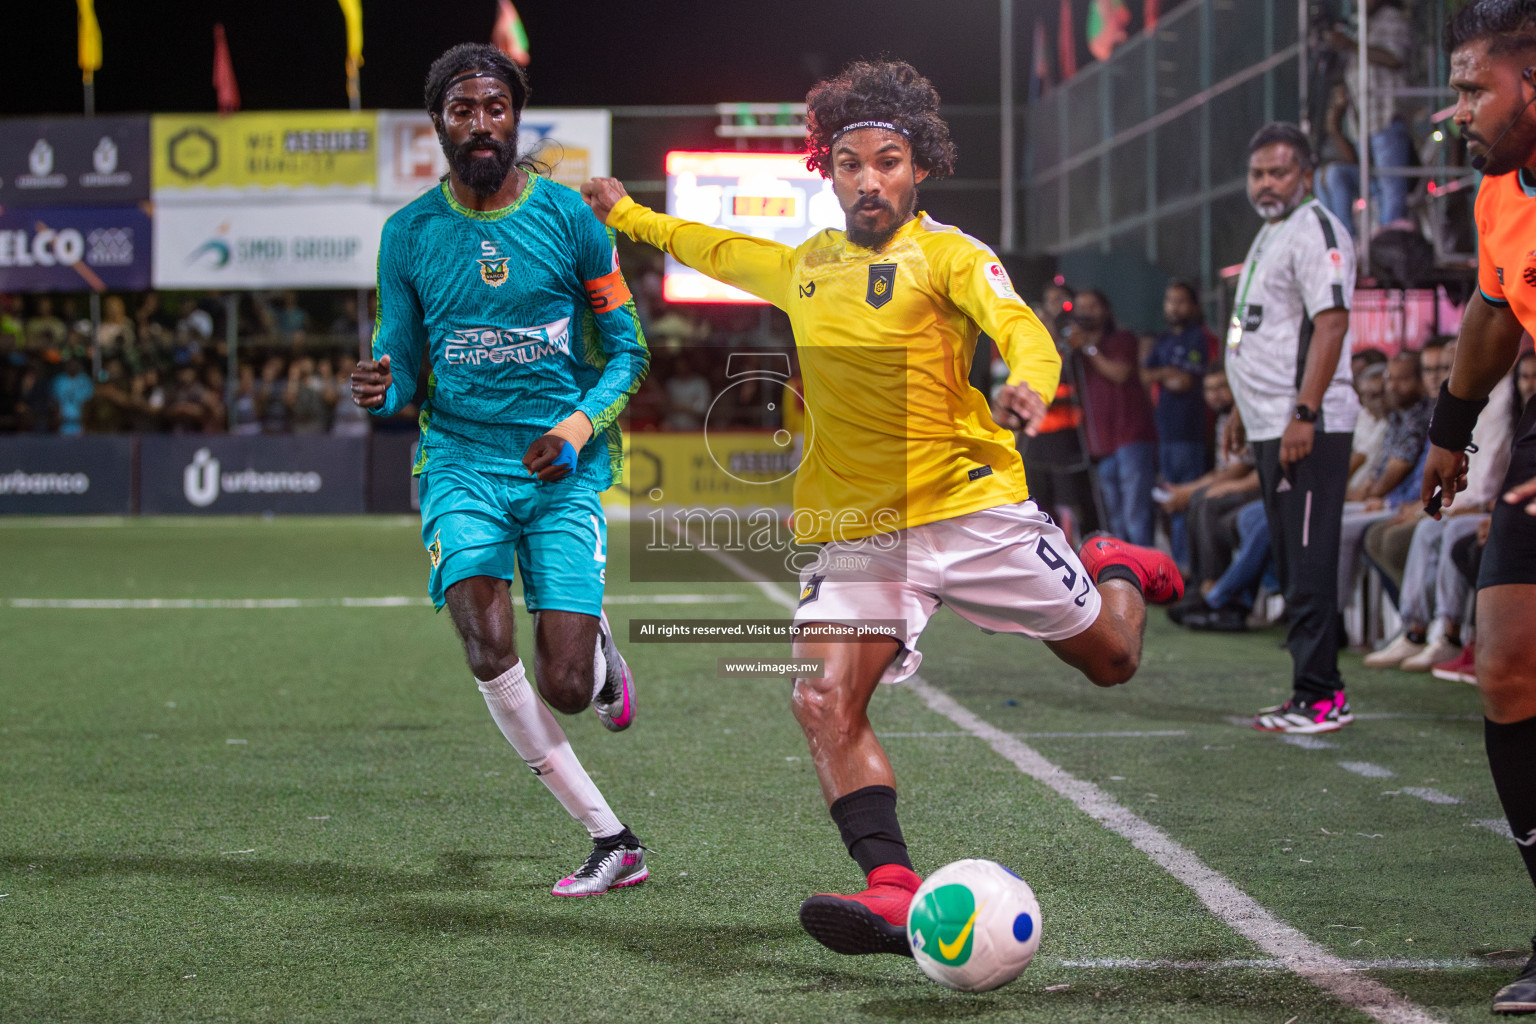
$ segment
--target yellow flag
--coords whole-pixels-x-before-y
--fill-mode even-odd
[[[347,30],[347,50],[349,62],[353,65],[361,65],[363,45],[362,12],[362,0],[338,0],[345,17]]]
[[[102,62],[102,42],[100,29],[94,9],[94,0],[77,0],[78,14],[78,63],[83,72],[85,81],[91,81],[94,71],[100,69]]]

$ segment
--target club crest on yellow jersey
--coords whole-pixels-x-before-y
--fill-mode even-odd
[[[508,257],[491,259],[478,259],[480,276],[484,282],[494,288],[498,287],[508,279]]]
[[[868,271],[868,282],[866,296],[866,302],[873,307],[878,309],[890,301],[894,288],[897,267],[897,263],[870,264]]]

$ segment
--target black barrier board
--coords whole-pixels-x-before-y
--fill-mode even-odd
[[[146,116],[108,116],[7,119],[0,121],[0,205],[86,205],[135,203],[150,198],[150,119]]]
[[[371,437],[369,496],[368,511],[374,512],[412,513],[419,510],[417,479],[412,474],[419,443],[419,433],[376,431]]]
[[[15,436],[0,438],[0,514],[127,514],[130,510],[131,470],[131,441],[127,436],[39,437]]]
[[[148,436],[141,440],[140,471],[140,510],[146,514],[199,514],[284,513],[319,514],[364,512],[367,438],[344,438],[325,436],[240,437]]]

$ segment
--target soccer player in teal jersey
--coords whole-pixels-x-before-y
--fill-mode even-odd
[[[606,558],[606,521],[599,497],[622,468],[617,416],[646,373],[648,356],[629,293],[619,271],[611,233],[593,220],[577,192],[534,173],[532,163],[517,160],[517,127],[529,90],[522,70],[493,46],[463,43],[434,62],[425,85],[427,105],[451,168],[443,183],[393,215],[384,226],[378,262],[378,306],[371,359],[360,362],[351,380],[355,401],[379,416],[392,416],[413,399],[424,355],[430,364],[418,463],[424,544],[431,560],[429,591],[437,608],[447,606],[491,715],[515,750],[593,839],[594,850],[582,867],[554,885],[554,895],[582,897],[641,882],[648,876],[641,842],[612,812],[544,703],[570,715],[592,706],[609,730],[624,730],[633,719],[633,681],[601,610]],[[517,569],[535,622],[535,697],[516,649],[509,583]]]

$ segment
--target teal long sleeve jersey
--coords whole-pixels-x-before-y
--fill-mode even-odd
[[[393,416],[412,399],[425,352],[431,369],[420,419],[422,439],[416,474],[447,461],[494,473],[530,478],[521,461],[530,443],[578,410],[594,425],[593,438],[582,448],[573,482],[601,491],[621,475],[622,449],[617,417],[646,374],[649,357],[630,294],[619,271],[611,232],[599,223],[575,190],[532,174],[514,204],[497,211],[473,211],[455,202],[446,182],[397,211],[384,225],[378,260],[377,310],[372,346],[374,359],[390,356],[393,382],[376,416]]]

